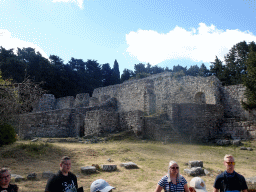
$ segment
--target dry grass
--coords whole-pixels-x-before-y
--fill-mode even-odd
[[[41,178],[42,172],[47,171],[57,172],[60,158],[64,155],[69,155],[72,159],[72,171],[78,176],[78,186],[84,186],[84,191],[89,191],[90,184],[96,179],[100,178],[104,179],[117,188],[116,192],[120,191],[133,192],[153,191],[161,177],[167,173],[167,168],[169,160],[174,160],[178,162],[181,169],[180,170],[188,182],[193,178],[183,174],[183,170],[188,167],[184,164],[192,160],[202,160],[204,163],[204,167],[210,171],[212,175],[202,177],[206,183],[208,191],[212,191],[212,186],[218,170],[224,170],[223,161],[224,154],[233,154],[237,163],[236,166],[236,171],[242,174],[246,177],[251,177],[256,175],[256,165],[254,161],[256,151],[243,151],[235,147],[229,147],[211,146],[191,144],[170,144],[164,145],[158,142],[129,141],[125,141],[115,141],[98,144],[83,144],[75,143],[71,144],[65,143],[56,143],[46,146],[42,143],[40,150],[34,149],[33,151],[33,146],[25,148],[26,146],[21,147],[20,144],[29,144],[28,142],[20,141],[13,145],[0,148],[0,166],[6,166],[10,168],[12,173],[21,175],[26,177],[28,173],[36,172],[38,176],[38,181],[24,181],[17,183],[21,192],[30,191],[44,191],[47,179]],[[93,165],[92,164],[117,164],[119,169],[115,172],[98,172],[97,174],[87,175],[81,174],[80,167]],[[128,170],[119,166],[119,163],[131,161],[138,165],[140,169]],[[255,149],[256,142],[245,143]],[[110,163],[106,159],[110,158],[114,161]]]

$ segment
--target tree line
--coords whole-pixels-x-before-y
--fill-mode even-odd
[[[244,107],[248,109],[256,107],[255,100],[256,84],[255,80],[256,50],[256,46],[255,42],[248,43],[244,41],[238,43],[231,48],[222,61],[216,56],[215,60],[211,64],[209,70],[203,62],[200,66],[196,65],[193,65],[188,68],[178,65],[174,65],[171,70],[167,67],[152,66],[150,63],[146,64],[140,63],[134,65],[134,70],[124,69],[120,77],[119,65],[116,59],[111,69],[110,63],[100,64],[95,60],[89,59],[85,61],[71,57],[71,58],[66,64],[62,59],[56,55],[50,55],[49,60],[43,57],[39,52],[35,52],[35,49],[29,47],[27,48],[18,48],[17,53],[14,53],[13,49],[8,50],[0,46],[0,69],[4,80],[10,79],[14,82],[19,83],[24,81],[24,79],[29,79],[34,82],[42,82],[42,88],[50,93],[55,95],[55,97],[74,96],[79,93],[88,93],[91,95],[95,88],[118,84],[130,79],[137,79],[146,77],[154,74],[161,73],[166,71],[171,72],[175,72],[182,76],[201,76],[205,77],[214,75],[219,78],[223,85],[229,85],[244,84],[247,88],[246,93],[248,100],[253,102],[244,103]]]

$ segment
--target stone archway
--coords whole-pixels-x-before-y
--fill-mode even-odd
[[[205,94],[202,92],[198,92],[197,94],[196,92],[195,99],[195,103],[198,104],[206,104]]]

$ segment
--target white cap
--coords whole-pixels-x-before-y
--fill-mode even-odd
[[[205,182],[199,177],[194,177],[190,182],[190,187],[191,187],[195,188],[196,192],[207,192]]]
[[[115,188],[109,185],[106,181],[102,179],[97,179],[99,180],[96,180],[92,183],[90,188],[90,192],[98,192],[96,191],[104,192],[108,192],[112,189],[116,189]]]

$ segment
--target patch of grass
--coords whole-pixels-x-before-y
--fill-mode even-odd
[[[52,144],[46,143],[19,143],[9,147],[8,150],[4,150],[1,154],[2,157],[5,158],[24,158],[33,157],[46,156],[52,154],[52,153],[59,154],[61,153],[61,151],[58,147],[54,147]]]
[[[35,172],[39,175],[44,171],[48,171],[57,172],[59,168],[59,163],[61,156],[66,155],[70,156],[72,160],[72,172],[78,176],[78,186],[84,186],[84,191],[89,191],[91,183],[95,180],[101,178],[105,180],[111,185],[116,187],[116,192],[121,191],[126,191],[133,192],[138,191],[142,192],[155,190],[158,181],[167,173],[169,160],[174,160],[179,164],[180,172],[186,179],[189,183],[192,178],[183,173],[184,169],[189,168],[184,164],[194,160],[202,160],[206,169],[211,172],[212,176],[203,176],[208,191],[212,191],[212,187],[218,170],[225,170],[223,163],[223,158],[225,154],[231,154],[235,155],[236,164],[235,168],[237,172],[242,174],[247,178],[252,177],[256,175],[256,169],[255,162],[256,150],[250,151],[240,150],[231,146],[226,147],[197,144],[181,144],[175,143],[163,145],[162,143],[148,140],[147,142],[124,140],[93,144],[69,143],[55,143],[44,145],[37,143],[32,145],[28,142],[20,141],[17,144],[0,148],[0,153],[1,164],[5,165],[11,169],[13,174],[18,174],[24,176],[28,173]],[[112,164],[117,165],[118,170],[114,172],[97,172],[96,174],[88,175],[81,174],[80,166],[90,166],[97,163],[100,166],[106,164]],[[20,186],[20,191],[43,191],[45,187],[47,179],[41,179],[33,182],[27,181],[16,183]],[[118,166],[122,163],[130,161],[136,163],[140,169],[128,169]],[[255,147],[256,140],[250,144]],[[29,160],[21,160],[22,157],[29,158]],[[109,158],[114,161],[108,162]],[[4,153],[5,158],[1,158]]]

